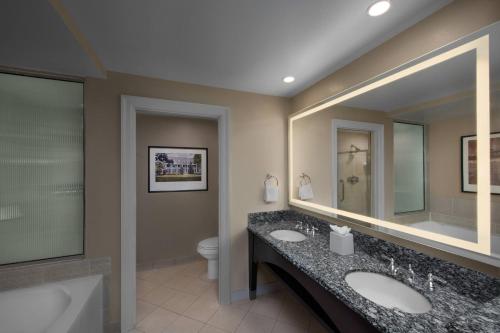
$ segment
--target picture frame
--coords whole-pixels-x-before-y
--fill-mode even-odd
[[[477,167],[476,163],[477,157],[476,155],[477,139],[476,135],[461,136],[461,191],[467,193],[477,193]],[[491,194],[500,194],[500,132],[495,132],[490,134],[490,151],[491,185]]]
[[[182,147],[156,146],[148,146],[148,193],[167,192],[204,191],[208,190],[208,148]]]

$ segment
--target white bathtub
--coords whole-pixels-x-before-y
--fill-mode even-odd
[[[437,248],[449,252],[500,267],[500,236],[496,235],[492,235],[491,240],[491,256],[488,256],[437,242],[412,235],[384,228],[380,228],[387,233],[398,235],[400,237]],[[477,242],[477,234],[474,230],[455,225],[440,223],[433,221],[421,221],[409,224],[409,226],[423,230],[429,231],[473,242]]]
[[[102,279],[101,275],[87,277],[69,280],[33,287],[0,292],[0,333],[102,333],[103,328]]]

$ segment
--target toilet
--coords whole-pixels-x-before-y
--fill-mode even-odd
[[[199,254],[208,260],[208,279],[218,279],[218,237],[212,237],[199,242],[197,250]]]

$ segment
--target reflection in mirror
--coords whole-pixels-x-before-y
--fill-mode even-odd
[[[476,188],[478,179],[476,136],[476,50],[471,50],[412,74],[291,122],[291,161],[293,166],[291,198],[387,221],[464,241],[478,243],[477,199]],[[494,194],[500,194],[500,133],[500,111],[500,23],[486,31],[490,34],[491,128],[491,243],[492,257],[500,258],[500,197]],[[386,227],[355,221],[378,230],[456,252],[451,241],[446,245]],[[314,196],[301,198],[300,173],[309,175]],[[498,265],[499,260],[489,262]]]

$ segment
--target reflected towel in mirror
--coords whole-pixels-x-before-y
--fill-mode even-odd
[[[311,184],[312,183],[309,183],[305,184],[301,184],[299,187],[299,198],[302,200],[310,200],[314,198],[313,191]]]

